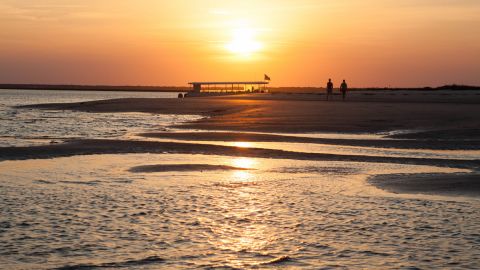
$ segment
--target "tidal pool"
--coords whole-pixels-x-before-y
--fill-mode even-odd
[[[374,269],[453,268],[475,269],[480,267],[480,223],[478,199],[393,194],[382,191],[366,183],[367,177],[379,174],[402,173],[443,173],[464,172],[468,170],[397,164],[282,160],[196,155],[156,154],[136,154],[132,155],[97,155],[41,160],[11,161],[0,162],[0,264],[7,269],[69,269],[110,268],[155,269],[162,268],[289,268],[315,269],[328,268]],[[130,172],[132,167],[159,164],[197,164],[222,165],[226,170],[194,170],[151,172]],[[244,168],[250,170],[235,170],[230,167]]]

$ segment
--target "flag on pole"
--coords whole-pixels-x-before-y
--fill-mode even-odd
[[[270,77],[266,74],[264,74],[264,80],[269,81],[270,81]]]

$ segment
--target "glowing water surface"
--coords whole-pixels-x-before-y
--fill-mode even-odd
[[[452,159],[474,160],[480,159],[480,150],[441,150],[419,149],[406,149],[390,148],[368,147],[352,146],[310,143],[271,142],[262,142],[240,141],[233,142],[215,141],[185,140],[166,139],[156,138],[148,138],[132,135],[126,135],[128,139],[170,142],[183,142],[199,144],[208,144],[230,146],[245,148],[259,148],[310,153],[319,153],[345,155],[370,156],[398,157],[419,158]],[[360,135],[364,138],[368,135]],[[371,136],[376,138],[376,135]]]
[[[43,269],[68,266],[72,269],[93,267],[145,269],[172,268],[301,268],[312,269],[341,267],[386,269],[391,268],[480,268],[480,227],[479,200],[425,196],[406,196],[385,193],[365,183],[367,176],[387,173],[462,172],[466,170],[395,164],[281,160],[195,155],[142,155],[104,155],[80,156],[47,160],[9,161],[0,162],[0,264],[7,269]],[[133,173],[128,170],[134,166],[155,164],[203,164],[228,165],[253,170]]]

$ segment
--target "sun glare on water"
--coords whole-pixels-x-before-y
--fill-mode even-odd
[[[245,148],[249,148],[253,147],[253,144],[250,142],[233,142],[232,145],[236,147]]]
[[[261,50],[263,47],[262,43],[256,40],[256,34],[254,30],[250,28],[242,28],[234,29],[232,33],[232,40],[225,47],[232,53],[239,56],[249,56]]]
[[[244,169],[253,169],[256,162],[253,159],[249,158],[235,158],[237,159],[233,159],[231,162],[233,166]]]
[[[242,157],[243,158],[236,158],[230,161],[231,165],[238,168],[243,169],[255,169],[256,165],[257,165],[255,160],[250,158],[246,158]],[[253,175],[251,172],[243,170],[237,170],[239,171],[234,171],[232,176],[234,181],[239,181],[243,182],[252,180],[253,179]]]

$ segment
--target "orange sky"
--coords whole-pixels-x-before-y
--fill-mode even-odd
[[[273,86],[323,86],[330,76],[336,81],[345,78],[353,86],[433,86],[452,83],[480,85],[480,0],[272,0],[268,1],[186,0],[167,1],[159,0],[56,0],[0,0],[0,83],[50,83],[140,85],[185,85],[190,80],[262,80],[264,72],[271,76]]]

